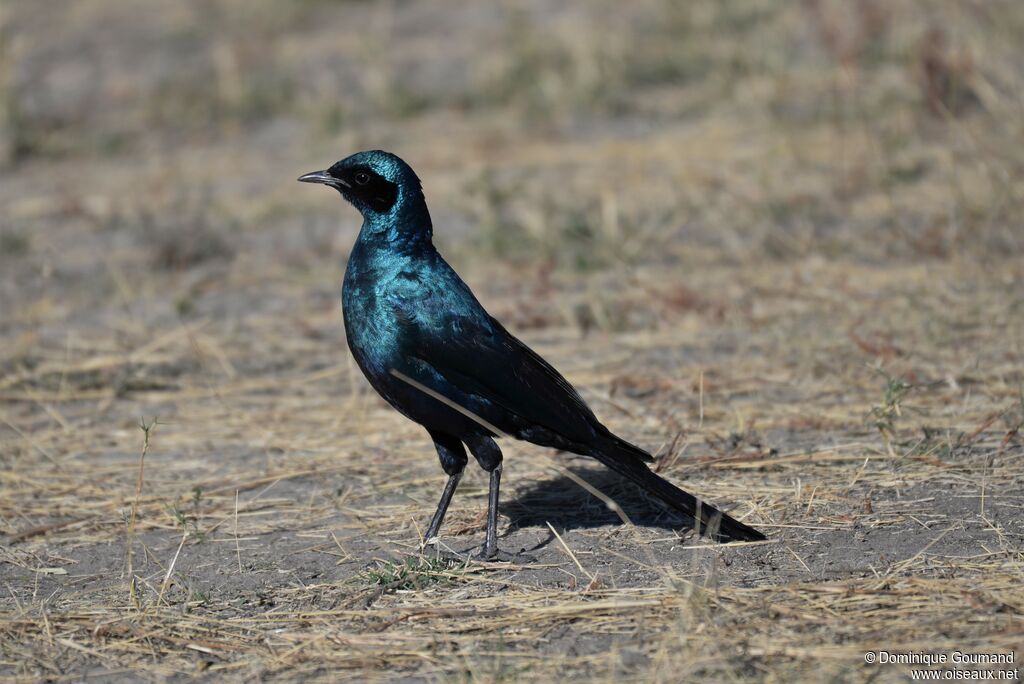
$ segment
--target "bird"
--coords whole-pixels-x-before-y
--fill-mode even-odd
[[[697,531],[720,541],[764,541],[764,534],[724,513],[657,475],[647,466],[654,458],[646,451],[613,434],[598,419],[574,387],[556,369],[493,318],[433,244],[433,227],[420,180],[411,167],[394,153],[372,149],[347,156],[325,170],[304,174],[297,181],[333,187],[362,214],[363,223],[347,261],[342,290],[344,328],[351,353],[373,389],[400,414],[426,428],[448,478],[422,543],[435,543],[449,506],[468,463],[467,449],[490,478],[485,541],[480,558],[491,561],[516,560],[497,546],[497,516],[503,456],[495,438],[509,436],[541,446],[590,457],[694,520]]]

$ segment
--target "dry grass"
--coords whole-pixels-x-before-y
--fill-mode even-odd
[[[905,679],[906,667],[863,665],[865,650],[1019,652],[1024,632],[1024,248],[1019,41],[1024,15],[1015,3],[904,3],[607,3],[466,10],[457,3],[238,3],[153,5],[93,1],[0,8],[0,176],[0,533],[0,674],[11,679],[81,680],[87,677],[285,679],[853,681]],[[772,536],[767,544],[717,546],[687,535],[684,523],[582,460],[507,442],[502,545],[538,556],[537,563],[513,567],[444,563],[415,551],[444,479],[425,434],[375,398],[345,352],[336,289],[358,219],[332,196],[293,183],[295,176],[372,145],[397,150],[424,178],[440,243],[492,312],[568,375],[611,428],[658,454],[660,471]],[[483,539],[486,480],[475,471],[462,482],[442,542],[460,551]],[[628,525],[582,484],[616,500]]]

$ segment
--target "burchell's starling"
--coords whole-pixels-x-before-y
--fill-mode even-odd
[[[720,540],[762,540],[765,536],[661,478],[649,469],[650,454],[611,433],[596,417],[577,392],[560,373],[490,316],[432,243],[432,224],[419,180],[411,168],[397,156],[383,151],[363,151],[340,161],[328,169],[303,175],[298,181],[324,184],[336,189],[363,214],[364,222],[348,261],[342,292],[345,327],[350,350],[373,388],[400,413],[425,427],[434,442],[442,467],[449,477],[424,540],[434,540],[468,461],[464,444],[491,478],[484,558],[508,558],[497,549],[497,513],[502,454],[493,438],[508,435],[543,446],[589,456],[698,521],[697,529]]]

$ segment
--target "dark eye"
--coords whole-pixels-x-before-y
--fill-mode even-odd
[[[370,178],[369,174],[365,172],[357,172],[354,176],[355,182],[360,185],[365,185],[369,182]]]

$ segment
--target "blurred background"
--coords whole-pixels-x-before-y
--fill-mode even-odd
[[[288,279],[311,270],[333,284],[359,220],[332,195],[294,184],[294,177],[362,149],[382,147],[405,157],[423,177],[440,244],[463,269],[475,257],[515,264],[529,272],[589,273],[658,263],[787,261],[811,256],[864,260],[981,259],[1019,256],[1022,245],[1022,96],[1024,9],[1015,1],[888,2],[882,0],[557,2],[369,2],[230,0],[164,3],[91,0],[9,1],[0,8],[0,241],[5,332],[44,313],[27,306],[59,291],[61,311],[84,310],[116,297],[158,295],[145,308],[156,314],[176,300],[177,313],[214,312],[216,303],[205,296],[260,268]]]

